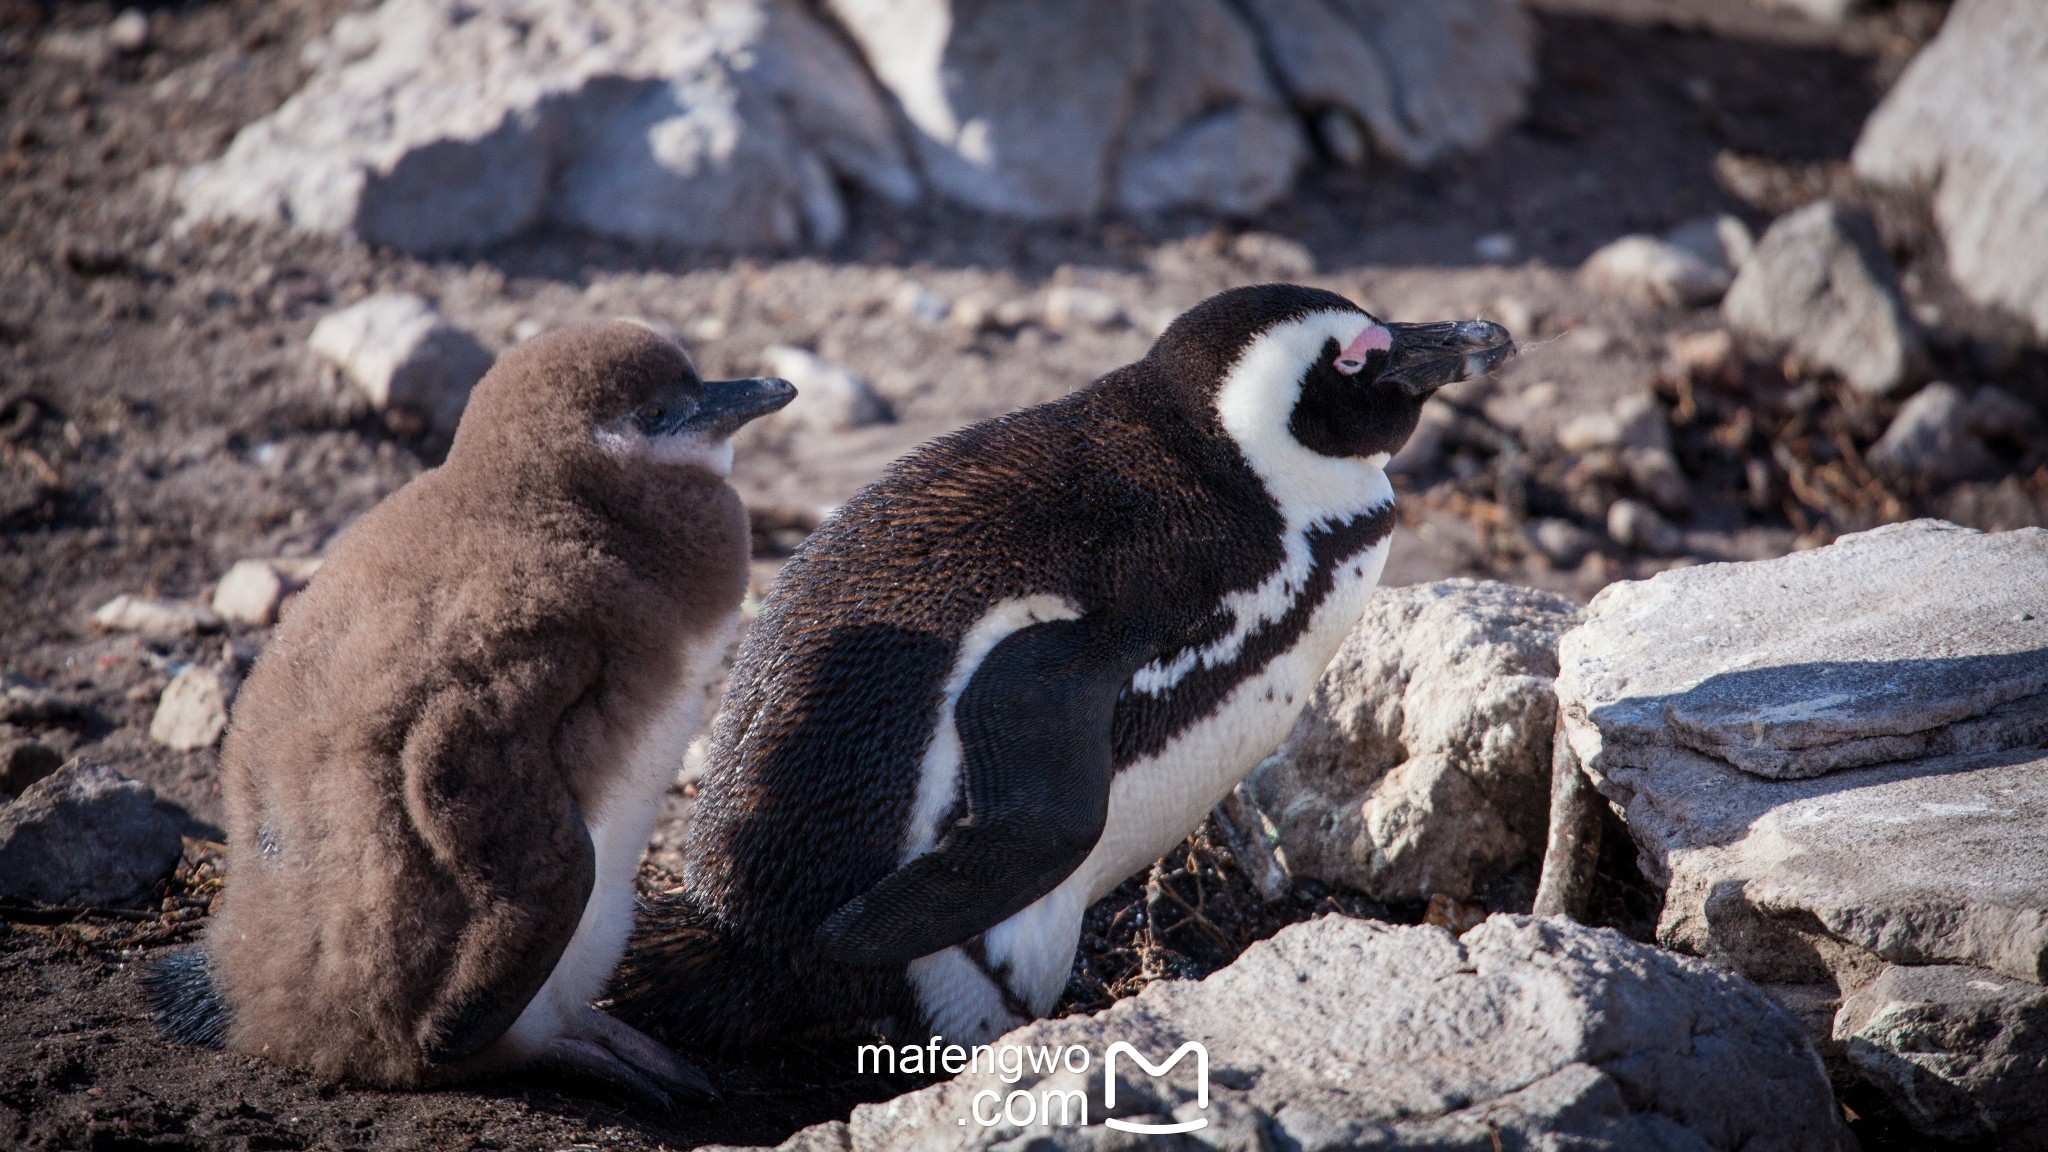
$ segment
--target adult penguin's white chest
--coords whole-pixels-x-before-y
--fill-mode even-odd
[[[1332,527],[1391,510],[1393,495],[1380,459],[1344,461],[1353,470],[1343,503],[1289,510],[1282,564],[1255,587],[1232,593],[1215,609],[1230,624],[1213,642],[1163,654],[1137,672],[1126,692],[1163,696],[1197,671],[1243,665],[1243,674],[1211,705],[1177,729],[1156,749],[1122,766],[1113,779],[1105,828],[1087,859],[1057,888],[972,943],[913,961],[908,973],[935,1031],[961,1043],[986,1040],[1049,1010],[1066,984],[1086,907],[1183,840],[1218,802],[1285,738],[1344,637],[1361,617],[1387,560],[1388,532],[1333,555],[1319,555],[1314,538]],[[1062,605],[1046,604],[991,612],[990,622],[1005,632],[1032,620],[1067,614]],[[930,821],[910,855],[928,847],[946,808],[935,795],[920,805],[919,821]],[[1284,630],[1284,644],[1262,661],[1245,660],[1246,652],[1270,649],[1275,630]]]

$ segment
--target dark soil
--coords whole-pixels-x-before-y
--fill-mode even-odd
[[[1057,281],[1102,285],[1137,315],[1168,314],[1230,284],[1287,277],[1330,286],[1402,320],[1524,309],[1533,321],[1525,353],[1502,375],[1451,391],[1460,419],[1436,465],[1407,481],[1390,583],[1481,574],[1588,596],[1607,582],[1702,559],[1770,556],[1875,523],[1932,511],[1990,528],[2043,521],[2048,492],[2040,444],[2014,443],[2010,478],[1944,492],[1892,491],[1860,464],[1892,410],[1766,364],[1699,381],[1666,366],[1667,338],[1716,326],[1712,309],[1650,312],[1587,294],[1570,270],[1613,237],[1727,210],[1754,225],[1815,195],[1839,194],[1876,211],[1916,306],[1942,310],[1935,353],[1945,379],[1999,385],[2048,409],[2048,366],[2007,319],[1975,311],[1949,288],[1926,223],[1913,206],[1868,202],[1843,164],[1866,112],[1942,14],[1935,3],[1886,4],[1842,29],[1821,30],[1739,0],[1539,0],[1543,73],[1527,119],[1485,152],[1427,171],[1321,169],[1259,220],[1172,218],[1036,228],[930,206],[909,212],[857,201],[850,235],[830,254],[789,259],[639,250],[579,235],[546,234],[435,262],[332,239],[214,227],[180,230],[165,192],[170,173],[211,155],[300,84],[299,49],[359,0],[207,0],[150,6],[150,44],[125,54],[103,43],[113,6],[0,0],[0,671],[44,703],[0,718],[0,741],[31,737],[65,756],[87,754],[151,784],[183,813],[195,843],[221,834],[213,752],[169,753],[144,735],[156,698],[177,668],[198,660],[248,663],[266,639],[260,628],[158,641],[94,632],[89,613],[119,592],[200,598],[237,558],[316,555],[337,530],[437,459],[444,447],[387,429],[304,345],[320,315],[378,290],[420,291],[496,351],[521,323],[638,313],[684,330],[707,375],[752,370],[765,343],[803,343],[858,371],[889,399],[899,420],[826,444],[763,431],[743,443],[736,483],[764,519],[757,591],[802,528],[914,443],[968,421],[1053,397],[1143,352],[1142,326],[1056,333],[1038,327],[969,333],[891,315],[889,292],[912,279],[948,297],[1015,298]],[[204,922],[203,846],[151,909],[87,913],[0,909],[0,1146],[34,1148],[654,1147],[766,1142],[907,1086],[853,1078],[842,1052],[803,1052],[710,1066],[727,1104],[669,1115],[521,1081],[409,1096],[336,1087],[243,1056],[175,1047],[154,1037],[139,992],[137,964]],[[1094,909],[1063,1011],[1093,1009],[1154,979],[1203,975],[1286,923],[1327,912],[1459,925],[1486,911],[1527,906],[1528,885],[1509,883],[1480,903],[1394,908],[1307,886],[1268,906],[1206,830]],[[1589,527],[1627,479],[1574,467],[1548,439],[1560,422],[1652,383],[1672,405],[1675,443],[1696,492],[1683,556],[1645,556],[1603,543],[1580,566],[1556,570],[1523,542],[1528,517],[1561,516]],[[1599,915],[1639,937],[1655,922],[1655,897],[1613,852]],[[1496,232],[1516,239],[1515,263],[1479,261],[1473,243]],[[657,845],[672,845],[690,799],[679,789]]]

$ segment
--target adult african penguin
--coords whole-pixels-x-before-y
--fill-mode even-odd
[[[1393,491],[1382,468],[1415,429],[1422,404],[1439,386],[1496,368],[1514,349],[1504,329],[1485,322],[1386,324],[1331,292],[1275,284],[1223,292],[1176,319],[1145,357],[1060,400],[964,429],[919,448],[840,508],[790,559],[741,649],[715,731],[682,885],[652,903],[614,986],[620,1014],[692,1046],[742,1045],[814,1032],[877,1028],[900,1037],[979,1043],[1047,1011],[1066,984],[1085,908],[1188,834],[1232,786],[1279,744],[1378,580],[1394,523]]]
[[[745,588],[749,550],[745,510],[727,482],[733,431],[795,395],[781,379],[703,382],[680,346],[638,324],[619,322],[558,329],[507,352],[473,391],[444,464],[414,480],[347,529],[277,629],[239,695],[221,761],[229,831],[228,882],[201,946],[162,963],[151,977],[162,1023],[182,1040],[219,1044],[374,1086],[417,1087],[536,1063],[659,1100],[707,1096],[709,1083],[658,1043],[592,1007],[627,942],[634,908],[633,880],[662,796],[699,719],[705,683],[726,650]]]

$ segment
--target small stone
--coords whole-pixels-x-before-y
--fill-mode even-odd
[[[1603,355],[1613,347],[1615,339],[1611,333],[1600,327],[1587,325],[1573,328],[1565,334],[1565,341],[1568,346],[1586,355],[1595,356]]]
[[[921,284],[914,282],[905,282],[897,287],[890,297],[890,307],[896,315],[921,322],[935,324],[947,318],[951,307],[945,299]]]
[[[987,299],[977,294],[971,294],[955,300],[947,316],[948,321],[955,327],[967,332],[977,332],[994,327],[994,310]]]
[[[456,427],[471,389],[490,367],[493,358],[472,336],[450,324],[423,298],[409,293],[388,293],[369,298],[323,318],[314,328],[308,343],[313,352],[340,367],[380,413],[422,423],[432,430],[448,434]]]
[[[522,318],[513,324],[509,334],[515,344],[524,343],[544,333],[547,329],[547,324],[535,318]]]
[[[1634,486],[1662,512],[1672,515],[1681,515],[1691,510],[1692,498],[1690,485],[1675,456],[1667,447],[1641,448],[1632,447],[1622,450],[1622,461]]]
[[[991,317],[996,327],[1009,330],[1021,328],[1040,319],[1042,314],[1036,303],[1028,298],[1017,298],[1001,302],[992,310]]]
[[[1965,480],[1989,478],[2001,471],[2000,462],[1971,426],[1971,402],[1969,396],[1953,384],[1937,381],[1924,387],[1905,402],[1881,438],[1868,450],[1870,464],[1895,479],[1942,487]]]
[[[1297,241],[1271,233],[1254,231],[1239,235],[1232,243],[1232,253],[1241,261],[1282,280],[1300,280],[1314,275],[1317,267],[1315,259],[1306,246]]]
[[[1868,219],[1823,200],[1782,216],[1772,224],[1728,290],[1721,309],[1728,324],[1747,344],[1768,355],[1783,355],[1837,374],[1866,395],[1893,395],[1917,377],[1924,367],[1923,339],[1902,301],[1893,267]]]
[[[1556,567],[1562,569],[1575,568],[1588,553],[1598,546],[1599,538],[1593,533],[1568,520],[1557,518],[1543,518],[1533,522],[1528,528],[1528,538],[1538,551]]]
[[[178,824],[157,806],[153,790],[104,766],[75,760],[28,788],[20,798],[0,809],[0,896],[49,904],[95,906],[128,905],[148,896],[153,885],[174,867],[183,849]]]
[[[1473,242],[1473,253],[1481,260],[1489,263],[1502,264],[1514,260],[1520,251],[1519,242],[1512,234],[1504,232],[1495,232],[1482,235]]]
[[[1555,436],[1560,447],[1570,453],[1581,454],[1605,448],[1617,448],[1624,442],[1624,428],[1612,412],[1583,413],[1568,420],[1558,427]]]
[[[54,772],[61,766],[62,758],[55,750],[33,739],[9,739],[0,742],[0,795],[17,796],[34,784]]]
[[[211,605],[214,612],[230,622],[265,627],[275,624],[285,600],[304,586],[318,566],[318,561],[260,560],[240,560],[223,576],[216,588]]]
[[[230,676],[216,668],[194,665],[179,673],[164,690],[150,724],[149,733],[152,740],[178,751],[188,751],[211,747],[220,739],[228,724],[228,708],[237,685]]]
[[[1656,555],[1673,555],[1683,550],[1683,538],[1678,529],[1647,504],[1631,499],[1620,499],[1611,504],[1607,517],[1608,534],[1615,542],[1626,548]]]
[[[1743,362],[1741,348],[1734,335],[1725,328],[1716,328],[1705,332],[1681,334],[1672,338],[1669,347],[1672,367],[1682,376],[1694,383],[1733,388],[1741,385]]]
[[[1619,446],[1632,449],[1651,449],[1669,451],[1671,444],[1669,433],[1669,418],[1661,402],[1650,393],[1632,393],[1617,400],[1612,410],[1614,418],[1621,431]]]
[[[107,35],[109,44],[120,52],[131,54],[140,52],[149,46],[151,38],[151,27],[148,15],[139,9],[130,8],[121,12],[108,26]]]
[[[1084,327],[1107,328],[1124,320],[1123,309],[1114,297],[1100,290],[1077,285],[1056,285],[1046,292],[1043,312],[1046,325],[1055,331],[1066,331]]]
[[[728,333],[729,327],[726,321],[716,316],[704,316],[691,321],[686,327],[686,335],[690,341],[705,342],[723,339]]]
[[[208,608],[182,601],[123,594],[109,601],[94,612],[92,620],[97,627],[109,631],[133,632],[156,638],[170,638],[217,630],[222,624],[220,617]]]
[[[790,382],[797,390],[797,396],[787,407],[770,418],[777,424],[818,433],[837,433],[892,420],[888,405],[859,377],[810,351],[787,345],[772,345],[763,350],[763,363],[768,372]]]
[[[1597,291],[1653,307],[1691,307],[1720,300],[1734,276],[1725,262],[1709,262],[1694,251],[1652,236],[1632,235],[1617,239],[1594,252],[1580,268],[1581,279]]]

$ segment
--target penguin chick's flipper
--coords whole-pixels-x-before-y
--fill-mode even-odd
[[[468,906],[466,924],[447,969],[447,979],[417,1026],[422,1055],[429,1064],[446,1065],[474,1054],[505,1033],[548,979],[573,937],[595,883],[595,853],[585,822],[558,769],[547,736],[553,725],[529,725],[522,715],[532,699],[575,699],[580,690],[562,661],[543,659],[499,670],[497,699],[453,688],[432,698],[409,733],[402,757],[408,817],[442,869],[447,869]]]
[[[819,930],[824,953],[846,964],[896,965],[966,942],[1051,892],[1086,859],[1105,827],[1112,774],[1111,719],[1120,689],[1139,662],[1087,618],[1043,622],[1021,629],[996,644],[973,674],[955,705],[968,812],[931,849],[836,911]]]

